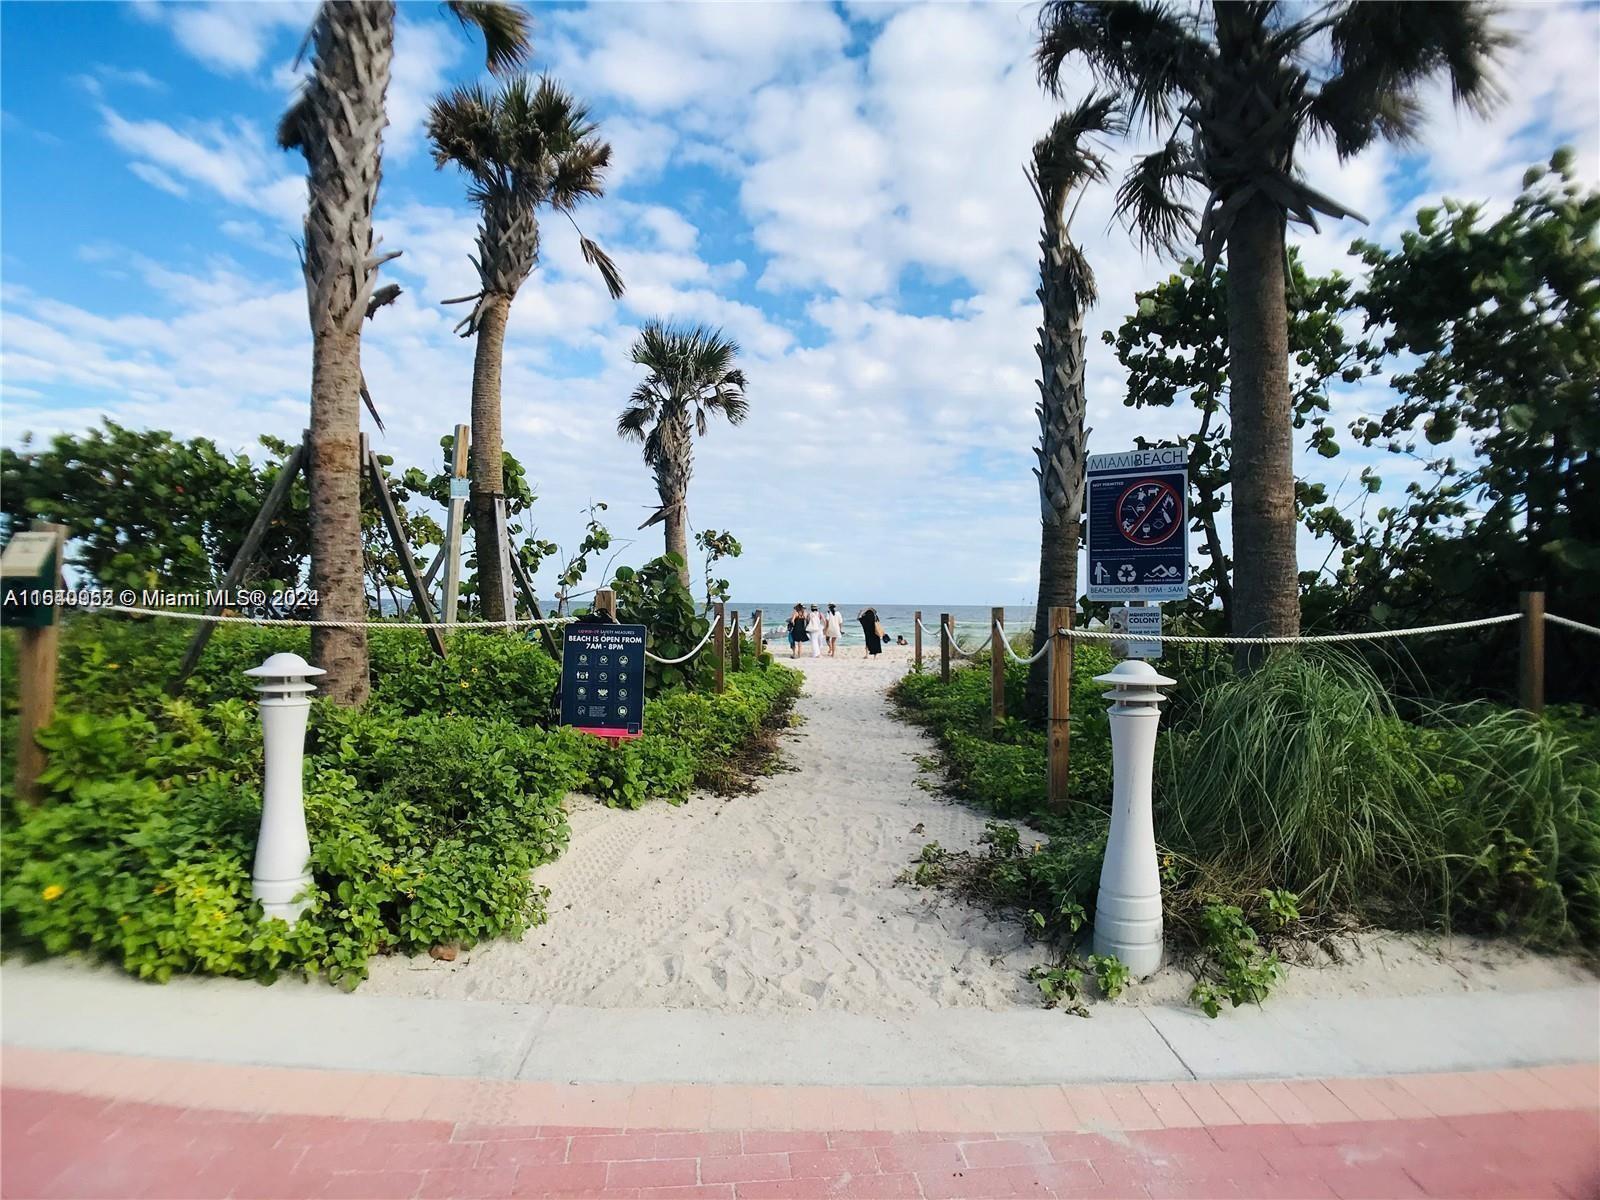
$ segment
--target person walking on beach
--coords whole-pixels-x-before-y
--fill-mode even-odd
[[[829,603],[828,611],[824,618],[824,632],[827,644],[827,652],[829,657],[836,657],[838,645],[842,632],[842,614],[839,613],[835,604]]]
[[[812,657],[820,657],[824,639],[824,624],[817,604],[812,604],[807,619],[807,631],[809,639]]]
[[[878,616],[875,609],[868,606],[859,613],[857,618],[861,625],[866,644],[866,655],[870,657],[877,656],[881,651],[882,631]]]
[[[788,636],[792,659],[800,657],[800,645],[809,640],[805,610],[803,604],[797,603],[794,607],[788,622]]]

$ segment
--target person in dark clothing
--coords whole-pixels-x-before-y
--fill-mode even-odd
[[[882,631],[878,616],[874,608],[869,607],[864,609],[859,613],[857,618],[861,625],[866,645],[867,656],[877,656],[882,650]]]
[[[798,658],[800,653],[800,647],[811,639],[807,626],[808,618],[803,604],[795,604],[788,623],[788,635],[791,652],[791,658]]]

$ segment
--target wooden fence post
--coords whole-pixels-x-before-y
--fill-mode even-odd
[[[756,661],[759,663],[761,655],[765,653],[763,629],[763,610],[757,609],[752,613],[752,633],[753,651],[756,657]]]
[[[1004,644],[1004,607],[996,607],[991,609],[991,720],[996,724],[1004,720],[1005,714],[1005,673],[1006,653]]]
[[[447,625],[456,623],[461,572],[461,547],[465,522],[466,494],[454,481],[467,479],[470,430],[466,424],[458,424],[455,428],[452,464],[452,478],[447,517],[447,530],[444,551],[444,594],[442,608],[442,619]]]
[[[1058,634],[1056,630],[1072,628],[1074,609],[1052,606],[1049,610],[1048,637],[1050,641],[1048,681],[1048,804],[1055,808],[1067,803],[1070,780],[1069,761],[1070,737],[1069,719],[1073,656],[1072,641]]]
[[[742,669],[742,660],[741,633],[739,623],[739,613],[735,610],[730,614],[730,618],[733,634],[731,650],[731,670],[736,674]]]
[[[1523,619],[1521,624],[1520,707],[1533,714],[1540,714],[1544,708],[1545,674],[1545,594],[1542,590],[1521,592]]]
[[[51,624],[35,628],[19,628],[18,633],[17,677],[19,697],[15,783],[16,797],[23,803],[34,806],[41,801],[36,780],[46,765],[46,755],[36,742],[35,734],[52,720],[55,706],[60,622],[64,608],[52,605],[56,610]],[[34,520],[30,524],[30,531],[56,535],[56,576],[45,585],[51,588],[63,589],[67,526]]]
[[[941,683],[948,685],[950,678],[951,640],[952,636],[951,625],[951,617],[949,613],[940,613],[940,622]]]
[[[913,638],[915,670],[920,673],[923,663],[922,620],[922,614],[920,610],[914,612],[914,634]]]
[[[616,619],[616,602],[614,590],[609,588],[601,588],[596,590],[592,607],[594,611],[607,613],[614,622]]]
[[[715,606],[715,615],[716,623],[714,636],[715,652],[715,693],[722,694],[725,688],[726,623],[726,604],[719,601]]]

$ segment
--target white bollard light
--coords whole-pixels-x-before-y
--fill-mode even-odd
[[[1113,798],[1110,830],[1100,880],[1092,945],[1096,954],[1116,956],[1139,979],[1158,970],[1163,958],[1163,920],[1160,876],[1154,836],[1152,802],[1154,754],[1163,686],[1174,684],[1145,661],[1125,660],[1109,673],[1096,677],[1096,682],[1112,685],[1108,694],[1113,755]]]
[[[307,678],[326,673],[294,653],[278,653],[244,674],[261,679],[259,686],[265,765],[262,817],[252,876],[252,895],[261,902],[265,915],[294,924],[310,901],[303,896],[312,880],[308,868],[310,849],[304,816],[303,783],[304,744],[313,685]]]

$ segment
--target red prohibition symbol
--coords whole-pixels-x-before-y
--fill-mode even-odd
[[[1156,546],[1168,540],[1178,531],[1181,504],[1176,492],[1170,484],[1159,480],[1146,479],[1135,482],[1124,491],[1117,501],[1116,518],[1123,536],[1139,546]]]

